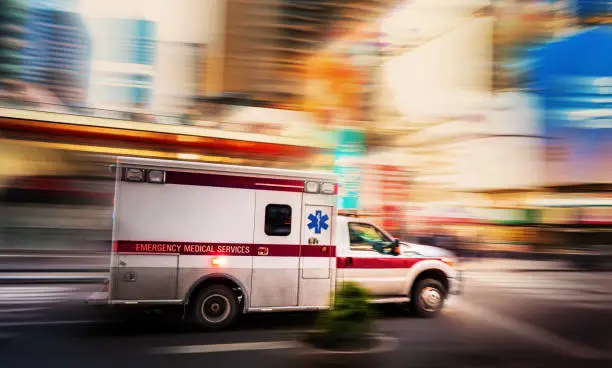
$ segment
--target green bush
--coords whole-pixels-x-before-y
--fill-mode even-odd
[[[312,333],[308,334],[308,342],[319,348],[328,349],[342,349],[359,348],[368,346],[370,342],[369,338],[373,327],[374,313],[369,301],[368,291],[354,283],[347,283],[337,290],[335,297],[335,303],[332,309],[321,314],[316,324],[316,331]]]

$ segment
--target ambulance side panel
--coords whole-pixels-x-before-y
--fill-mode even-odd
[[[194,283],[211,274],[226,274],[240,284],[246,294],[250,294],[253,258],[247,246],[243,255],[226,256],[221,270],[211,262],[217,256],[207,246],[229,245],[252,244],[254,234],[255,190],[251,189],[218,187],[195,185],[136,183],[120,181],[116,195],[114,242],[119,243],[116,255],[117,259],[113,262],[112,299],[167,302],[183,302]]]

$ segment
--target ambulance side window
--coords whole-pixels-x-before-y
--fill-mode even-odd
[[[352,250],[374,250],[374,244],[383,244],[392,242],[388,237],[372,225],[363,223],[352,222],[348,224],[350,239],[350,246]]]
[[[291,227],[292,211],[291,206],[278,204],[268,204],[265,209],[265,234],[269,236],[287,236],[291,234]]]

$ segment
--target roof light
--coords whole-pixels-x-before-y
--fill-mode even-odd
[[[305,185],[305,189],[304,187],[305,192],[310,193],[318,193],[319,191],[320,183],[316,182],[306,182]]]
[[[337,188],[336,184],[332,183],[322,183],[321,186],[321,193],[326,194],[336,194],[337,192]]]
[[[147,179],[149,183],[161,184],[165,183],[165,172],[160,170],[149,170],[147,173]]]
[[[144,180],[144,171],[143,169],[133,168],[126,168],[124,174],[124,180],[132,182],[143,182]]]

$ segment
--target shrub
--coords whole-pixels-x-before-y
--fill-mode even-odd
[[[332,309],[321,314],[316,325],[316,331],[307,336],[308,342],[319,348],[328,349],[346,349],[367,347],[370,342],[369,338],[373,327],[374,315],[373,310],[369,303],[369,296],[367,291],[363,288],[354,283],[347,283],[337,290],[335,297],[335,303]]]

